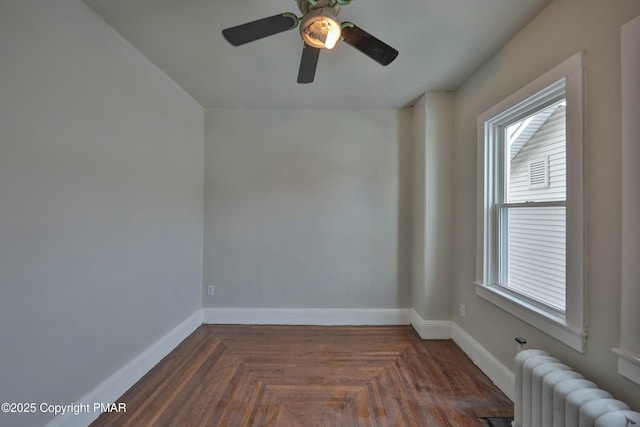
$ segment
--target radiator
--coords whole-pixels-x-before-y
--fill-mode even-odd
[[[526,342],[523,338],[517,338],[520,348],[515,360],[515,388],[514,427],[630,427],[636,425],[640,427],[640,413],[631,411],[628,405],[621,401],[614,399],[610,394],[544,351],[535,349],[525,350],[521,348]]]

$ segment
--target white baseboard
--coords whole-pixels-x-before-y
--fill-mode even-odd
[[[513,401],[515,400],[515,375],[470,335],[460,327],[454,323],[453,328],[453,340],[492,381],[495,385]]]
[[[420,315],[413,309],[411,309],[410,314],[411,324],[422,339],[452,339],[452,328],[454,324],[452,321],[445,321],[441,320],[429,321],[422,319]]]
[[[100,415],[99,411],[93,412],[93,403],[113,403],[181,342],[202,324],[202,310],[198,311],[192,315],[123,367],[111,375],[94,389],[77,400],[77,404],[88,404],[91,410],[82,412],[77,415],[70,413],[59,415],[46,425],[46,427],[71,426],[86,426],[92,422]]]
[[[405,325],[410,324],[410,309],[282,309],[260,308],[203,308],[203,323],[208,324],[261,324],[284,325]]]

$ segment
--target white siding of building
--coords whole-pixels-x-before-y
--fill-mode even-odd
[[[564,310],[565,306],[565,281],[566,211],[565,207],[509,208],[509,260],[508,287]],[[565,128],[566,107],[560,106],[511,160],[511,176],[508,192],[508,202],[513,203],[566,200],[566,151]],[[529,162],[544,159],[548,162],[548,186],[541,188],[531,188],[529,184]]]
[[[566,146],[565,139],[566,107],[560,106],[511,160],[511,178],[508,193],[508,203],[517,203],[529,201],[554,201],[566,199]],[[529,162],[543,158],[548,158],[549,174],[549,187],[544,189],[529,189]]]

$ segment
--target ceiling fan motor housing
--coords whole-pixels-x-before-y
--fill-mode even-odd
[[[298,6],[303,15],[305,15],[312,10],[317,9],[330,8],[333,12],[336,17],[339,13],[340,9],[340,3],[349,4],[334,0],[317,0],[315,5],[307,0],[297,0]]]

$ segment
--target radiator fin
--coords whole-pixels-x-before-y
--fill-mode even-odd
[[[640,413],[632,411],[626,403],[614,399],[610,394],[582,376],[544,351],[534,350],[521,350],[515,357],[515,390],[514,427],[627,427],[633,423],[640,423]]]
[[[635,423],[635,425],[640,425],[640,413],[627,410],[622,410],[618,411],[613,411],[606,414],[600,417],[596,420],[595,427],[625,426]]]

